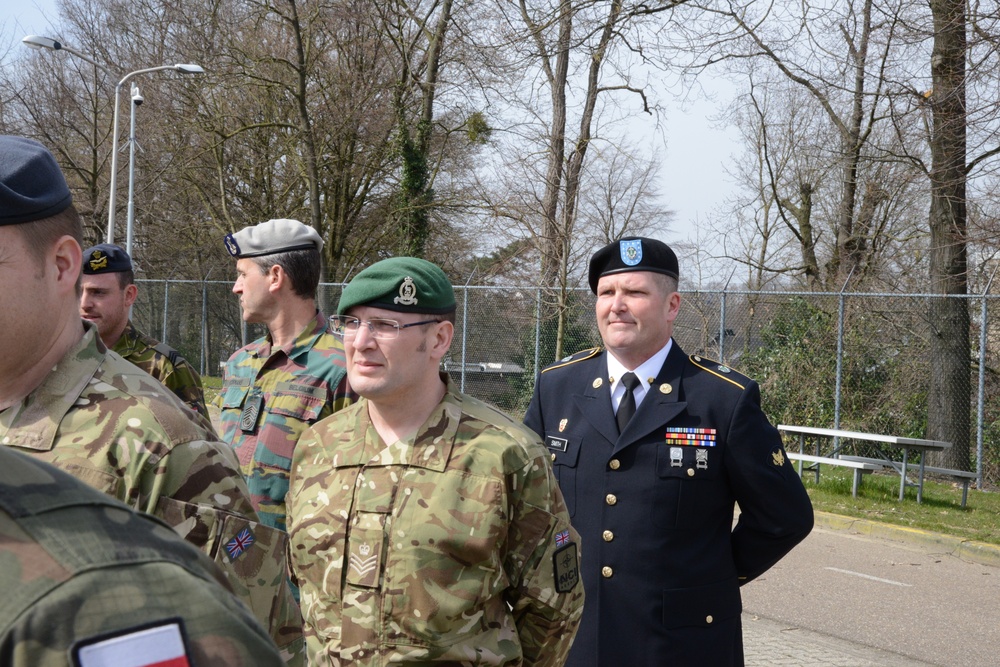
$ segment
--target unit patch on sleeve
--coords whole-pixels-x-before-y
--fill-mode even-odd
[[[71,650],[74,667],[191,667],[192,662],[185,642],[182,619],[174,618],[159,623],[153,626],[145,625],[126,629],[113,635],[104,635],[79,641]]]
[[[557,549],[553,556],[555,585],[557,593],[566,593],[570,591],[577,585],[580,576],[577,549],[577,544],[569,541],[569,534],[567,530],[556,535],[556,545],[560,544],[560,538],[566,546]]]

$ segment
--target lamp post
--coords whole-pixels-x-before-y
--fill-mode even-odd
[[[135,157],[136,142],[135,137],[135,123],[137,107],[141,105],[144,100],[137,85],[133,83],[131,87],[131,103],[129,145],[129,176],[127,218],[126,251],[130,257],[132,257],[134,210],[134,191]]]
[[[140,74],[166,70],[175,70],[182,73],[193,74],[204,73],[204,68],[194,64],[177,64],[173,65],[165,65],[137,70],[130,72],[123,77],[116,86],[114,103],[111,177],[109,191],[109,210],[106,243],[114,243],[115,208],[117,185],[117,166],[120,94],[123,86],[129,79]],[[130,242],[132,232],[131,227],[131,215],[128,220],[129,224],[127,236]],[[134,103],[133,105],[133,122],[134,120]],[[126,251],[130,252],[130,248]]]
[[[49,49],[58,51],[63,50],[88,62],[106,72],[107,68],[95,61],[89,56],[56,40],[47,37],[35,35],[27,35],[21,41],[27,46],[34,49]]]

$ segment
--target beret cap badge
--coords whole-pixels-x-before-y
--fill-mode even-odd
[[[108,257],[100,250],[95,250],[92,254],[89,263],[91,270],[97,271],[108,267]]]
[[[410,306],[419,304],[416,297],[417,289],[411,276],[406,276],[401,284],[399,288],[399,295],[393,299],[393,303]]]

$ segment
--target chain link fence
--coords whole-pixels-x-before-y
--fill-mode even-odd
[[[969,469],[980,474],[980,488],[1000,486],[1000,376],[997,372],[1000,343],[1000,303],[992,296],[946,297],[922,294],[837,294],[800,292],[686,291],[673,336],[686,353],[715,358],[759,381],[764,407],[772,422],[840,428],[921,438],[926,437],[928,393],[932,368],[931,299],[961,299],[969,312],[968,357],[968,383],[970,425],[969,442],[955,444],[968,454]],[[555,321],[540,319],[539,313],[551,312],[548,291],[534,287],[465,287],[455,287],[458,304],[455,339],[444,367],[465,392],[492,403],[519,419],[530,400],[536,370],[556,360],[556,337],[562,335],[562,356],[601,344],[594,318],[594,296],[586,288],[572,292],[561,333]],[[204,376],[220,376],[221,366],[237,348],[266,333],[262,326],[244,324],[231,282],[139,280],[139,296],[132,315],[138,327],[179,350]],[[318,298],[323,312],[333,313],[342,285],[322,284]]]

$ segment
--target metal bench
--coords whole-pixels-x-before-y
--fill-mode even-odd
[[[786,451],[787,458],[798,462],[798,472],[801,477],[803,470],[803,462],[813,463],[808,469],[815,470],[816,482],[819,483],[820,465],[822,464],[853,468],[852,496],[857,498],[857,491],[862,475],[883,469],[883,464],[852,460],[845,457],[835,458],[818,456]]]
[[[971,482],[978,479],[978,473],[960,470],[930,466],[924,465],[924,472],[951,477],[962,484],[962,494],[961,507],[965,508],[967,503],[968,490]],[[884,467],[895,467],[889,462],[879,459],[864,457],[842,455],[840,459],[875,464]]]

